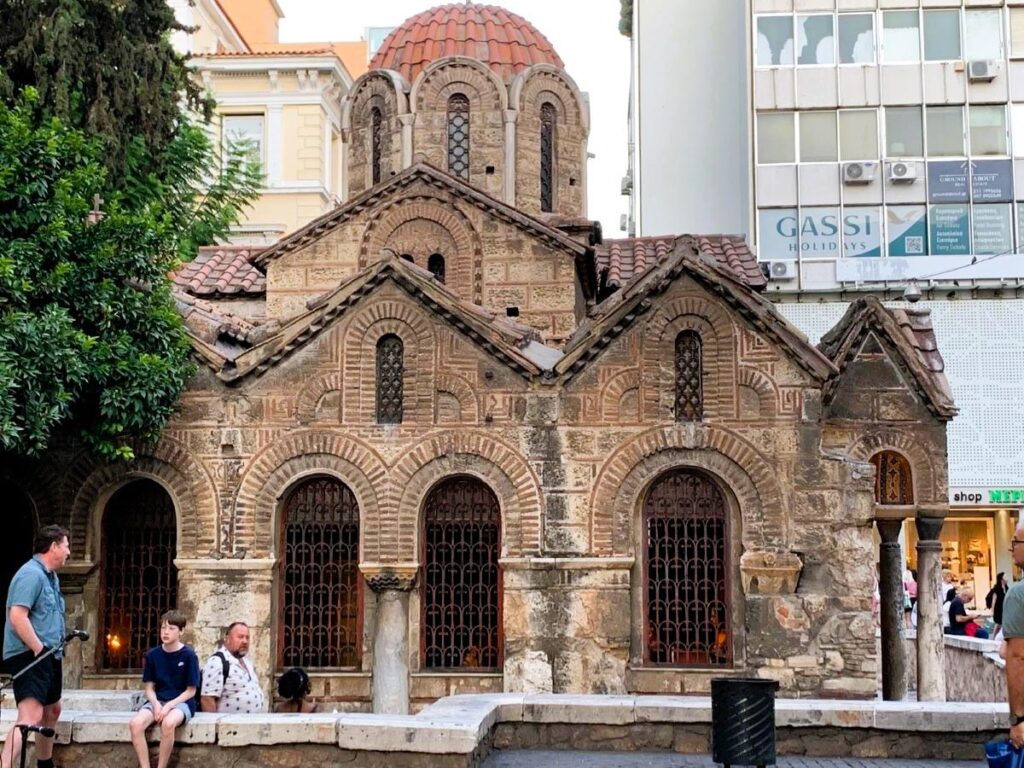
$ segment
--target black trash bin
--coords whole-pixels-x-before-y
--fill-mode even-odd
[[[713,760],[727,767],[739,765],[764,767],[776,763],[774,699],[779,683],[773,680],[741,678],[717,678],[711,680],[712,712],[712,738]]]

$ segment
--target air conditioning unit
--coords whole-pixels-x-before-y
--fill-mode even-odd
[[[906,182],[911,183],[916,179],[917,171],[916,165],[912,162],[898,161],[888,163],[888,179],[892,182]]]
[[[797,276],[798,265],[796,261],[772,261],[768,263],[768,276],[770,280],[781,281],[794,280]]]
[[[842,168],[843,182],[846,184],[865,184],[870,182],[875,178],[877,167],[877,163],[873,162],[851,162],[843,164]]]
[[[990,60],[977,60],[968,62],[967,68],[969,81],[976,82],[983,82],[992,81],[999,73],[999,62]]]
[[[627,195],[631,194],[633,187],[633,180],[631,174],[627,174],[626,176],[622,177],[620,185],[620,191],[622,195]]]

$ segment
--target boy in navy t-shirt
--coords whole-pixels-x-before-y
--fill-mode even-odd
[[[145,655],[144,678],[146,703],[130,722],[131,739],[139,761],[140,768],[150,768],[149,748],[146,739],[146,730],[154,722],[160,724],[161,728],[158,768],[167,768],[173,747],[176,727],[188,723],[196,711],[196,693],[200,680],[199,662],[194,650],[180,641],[186,623],[184,613],[173,610],[162,615],[160,633],[161,645],[152,648]]]

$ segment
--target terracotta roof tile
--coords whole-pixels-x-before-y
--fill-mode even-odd
[[[598,273],[603,275],[603,283],[609,288],[620,287],[655,264],[674,249],[679,238],[675,236],[618,239],[606,240],[595,249]],[[698,249],[714,259],[722,267],[754,289],[760,289],[766,286],[767,282],[752,253],[741,236],[708,235],[693,237]]]
[[[265,294],[266,280],[264,275],[252,265],[251,260],[260,250],[247,247],[216,246],[200,248],[194,260],[182,266],[172,278],[175,285],[178,289],[194,296],[252,296]]]
[[[481,60],[507,82],[519,72],[532,65],[546,63],[562,69],[564,64],[547,38],[523,18],[496,6],[471,3],[451,3],[430,9],[408,19],[388,35],[370,63],[369,69],[391,69],[397,71],[410,82],[432,61],[448,56],[463,55]]]

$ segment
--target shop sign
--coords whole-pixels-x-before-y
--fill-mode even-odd
[[[968,185],[967,161],[935,161],[927,163],[928,187],[929,201],[934,203],[969,202]]]
[[[927,233],[926,210],[924,206],[890,206],[887,210],[888,232],[888,252],[890,256],[915,256],[924,255],[926,251]]]
[[[931,205],[930,212],[929,230],[930,238],[930,254],[935,255],[955,255],[970,254],[969,205]]]
[[[951,505],[1000,505],[1017,506],[1024,505],[1024,488],[989,488],[968,487],[964,488],[949,488],[949,501]]]
[[[881,255],[881,223],[879,209],[874,207],[848,208],[841,217],[838,207],[812,207],[798,212],[794,209],[763,209],[759,212],[760,224],[760,250],[766,258],[788,258],[826,256],[837,257],[840,253],[840,241],[845,257],[876,257]]]
[[[1013,200],[1013,174],[1012,161],[1008,159],[991,159],[971,161],[971,181],[972,197],[974,202],[1009,202]]]

